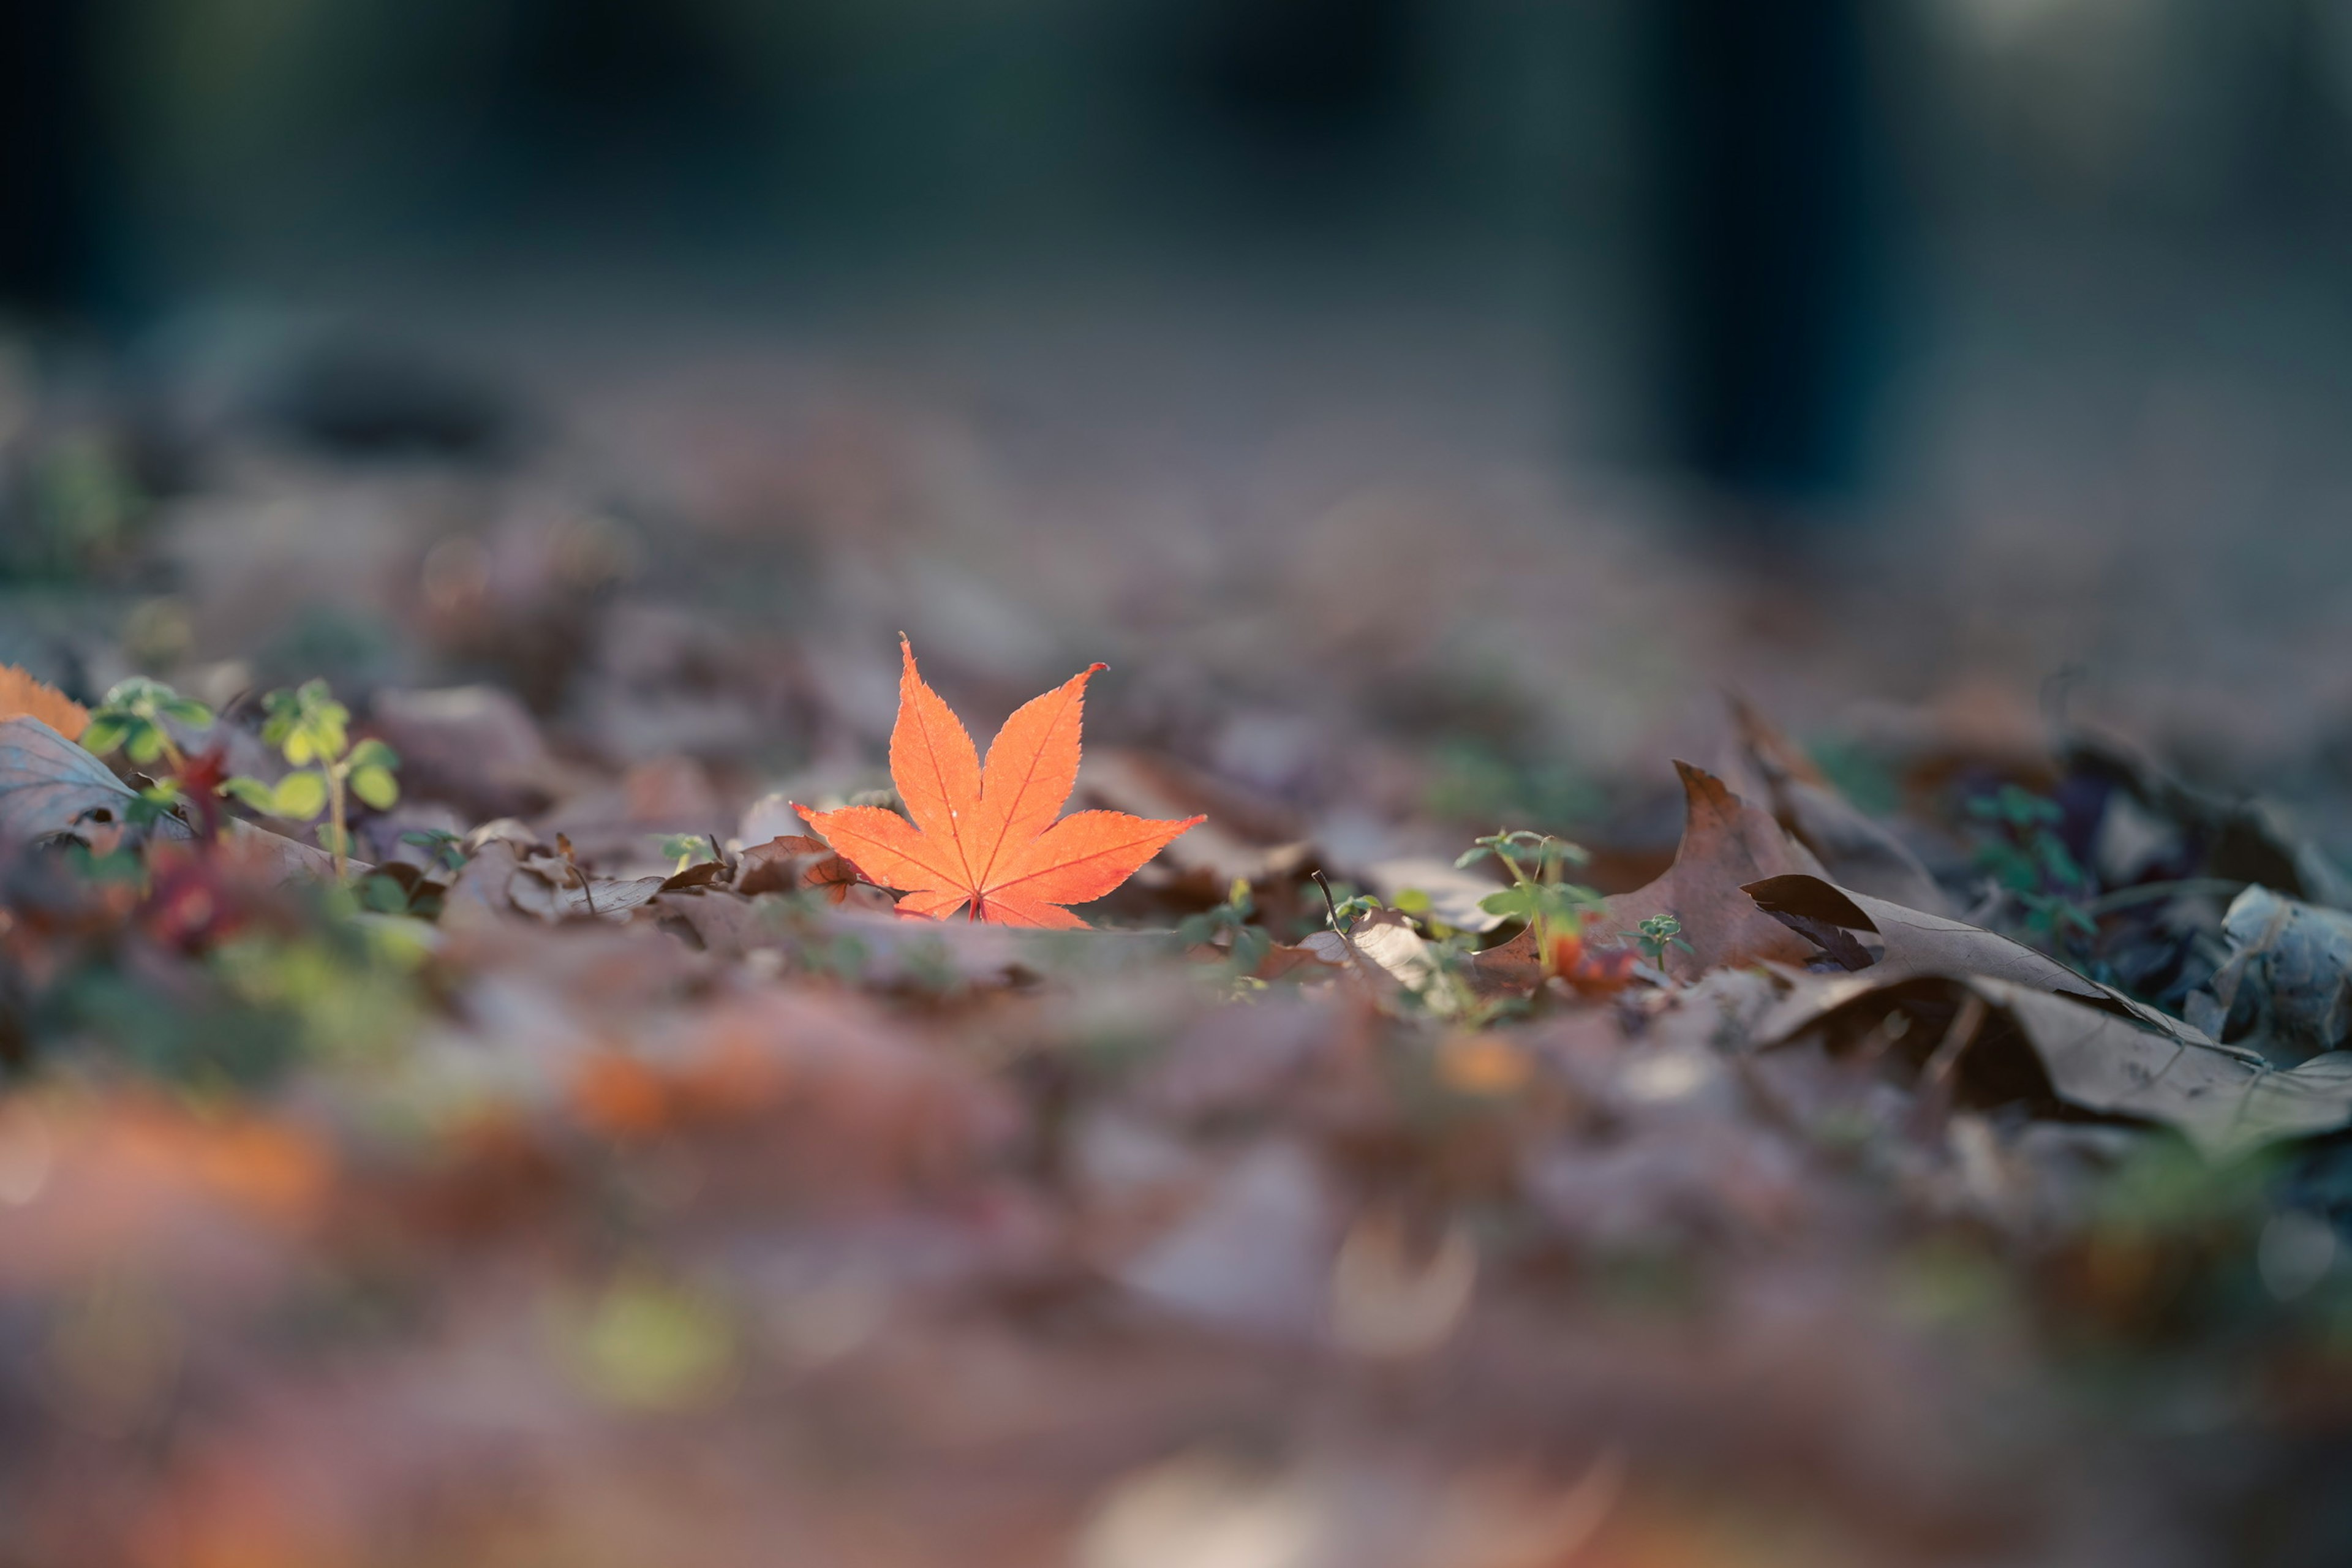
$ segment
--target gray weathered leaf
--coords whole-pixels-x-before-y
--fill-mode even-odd
[[[2190,1015],[2215,1035],[2237,1022],[2231,1034],[2285,1059],[2336,1049],[2352,1035],[2352,915],[2287,898],[2261,886],[2249,886],[2232,900],[2222,923],[2231,953],[2205,989],[2190,998]]]
[[[2252,1054],[2215,1043],[2190,1026],[2143,1008],[2134,1016],[2032,985],[1980,975],[1912,975],[1906,981],[1938,977],[1972,992],[2012,1021],[2033,1050],[2058,1098],[2084,1110],[2168,1125],[2212,1159],[2231,1157],[2275,1142],[2329,1131],[2352,1122],[2352,1052],[2331,1052],[2291,1070],[2275,1069]],[[1867,972],[1801,984],[1796,995],[1759,1024],[1758,1039],[1766,1045],[1791,1037],[1828,1015],[1895,984]]]
[[[570,868],[550,858],[536,858],[510,875],[507,884],[508,898],[518,910],[551,923],[565,919],[602,919],[623,922],[661,891],[665,878],[655,876],[624,879],[567,874]]]
[[[0,843],[27,844],[69,833],[84,824],[102,821],[119,823],[136,794],[114,776],[101,761],[37,718],[18,717],[0,721]]]

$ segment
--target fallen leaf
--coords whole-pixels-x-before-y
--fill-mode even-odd
[[[2224,915],[2222,930],[2231,953],[2205,987],[2189,999],[2190,1016],[2208,1031],[2295,1058],[2342,1047],[2352,1033],[2352,915],[2285,898],[2262,886],[2250,886],[2238,895]]]
[[[39,717],[21,716],[0,720],[0,843],[26,844],[70,833],[86,823],[121,824],[127,805],[137,797],[104,763]]]
[[[1393,1000],[1400,991],[1428,994],[1439,973],[1434,949],[1413,929],[1402,913],[1383,908],[1365,916],[1348,932],[1326,931],[1309,934],[1298,946],[1323,963],[1346,968],[1369,985],[1376,996],[1382,1001]]]
[[[1984,975],[2050,992],[2103,1000],[2117,994],[2041,952],[1988,930],[1844,889],[1818,875],[1786,874],[1749,883],[1743,890],[1759,909],[1798,931],[1848,967],[1862,970],[1884,985],[1923,975]]]
[[[1101,664],[1016,710],[992,742],[983,768],[967,731],[919,674],[911,647],[902,637],[903,667],[899,710],[890,745],[892,777],[913,821],[880,807],[858,806],[803,815],[822,837],[872,881],[901,890],[900,913],[945,920],[969,905],[973,921],[1056,929],[1085,929],[1087,923],[1060,906],[1090,901],[1116,889],[1160,847],[1204,818],[1160,822],[1108,811],[1086,811],[1055,821],[1075,784],[1079,762],[1084,685]]]
[[[77,741],[89,721],[86,708],[15,666],[0,664],[0,720],[26,717],[43,721],[68,741]]]
[[[1812,945],[1758,908],[1742,888],[1761,877],[1821,870],[1811,852],[1790,839],[1772,817],[1733,794],[1718,777],[1687,763],[1675,763],[1685,792],[1685,822],[1676,857],[1667,871],[1642,889],[1606,898],[1581,932],[1584,948],[1630,943],[1642,921],[1660,913],[1675,916],[1689,949],[1669,946],[1662,965],[1670,976],[1687,979],[1717,968],[1770,962],[1801,964],[1813,955]],[[1483,985],[1517,987],[1535,984],[1543,973],[1532,930],[1476,955],[1472,967]]]
[[[2034,1053],[2058,1098],[2083,1110],[2173,1126],[2210,1159],[2227,1159],[2275,1142],[2331,1131],[2352,1121],[2352,1052],[2333,1051],[2289,1070],[2275,1069],[2252,1054],[2216,1043],[2192,1026],[2147,1009],[2129,1015],[2034,985],[1980,974],[1928,976],[1913,973],[1899,982],[1867,973],[1831,978],[1798,994],[1799,1008],[1773,1012],[1759,1026],[1759,1043],[1776,1044],[1793,1037],[1835,1012],[1898,984],[1927,978],[1941,979],[1975,994],[2013,1022]]]
[[[516,909],[551,922],[573,917],[624,921],[662,891],[666,879],[656,875],[634,879],[602,878],[584,873],[553,856],[531,856],[509,878],[506,893]]]
[[[765,892],[818,891],[830,904],[887,912],[895,906],[888,893],[861,877],[855,867],[822,842],[803,835],[785,835],[743,850],[734,889],[747,897]]]
[[[1841,795],[1806,755],[1749,704],[1735,694],[1727,699],[1744,757],[1763,784],[1774,818],[1822,862],[1827,876],[1838,884],[1930,913],[1950,913],[1949,900],[1915,854],[1893,833],[1864,815]]]

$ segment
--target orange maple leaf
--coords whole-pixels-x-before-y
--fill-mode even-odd
[[[982,766],[968,731],[919,676],[910,646],[902,636],[903,668],[899,707],[890,745],[891,775],[913,821],[880,807],[855,806],[823,813],[794,806],[835,851],[872,881],[902,891],[900,913],[946,920],[969,904],[971,921],[1049,929],[1086,929],[1087,923],[1060,906],[1100,899],[1126,880],[1161,847],[1204,817],[1166,822],[1096,809],[1055,820],[1074,786],[1079,763],[1084,686],[1104,665],[1097,664],[1016,710],[998,731]]]

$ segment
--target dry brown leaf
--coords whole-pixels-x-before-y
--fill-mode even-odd
[[[1810,938],[1810,944],[1887,984],[1923,975],[1984,975],[2050,992],[2102,1000],[2114,994],[2053,959],[1993,931],[1839,887],[1822,876],[1786,874],[1754,881],[1742,889],[1759,910]]]
[[[2191,1026],[2136,1005],[2126,1014],[2105,997],[2097,1003],[1988,974],[1906,975],[1883,980],[1874,970],[1806,983],[1758,1025],[1757,1039],[1766,1046],[1792,1038],[1832,1014],[1898,984],[1935,978],[1966,989],[2009,1018],[2031,1047],[2058,1099],[2084,1110],[2172,1126],[2210,1158],[2229,1158],[2275,1142],[2330,1131],[2352,1121],[2352,1052],[2330,1052],[2290,1070],[2277,1070],[2252,1053],[2214,1042]]]
[[[1813,945],[1761,910],[1742,889],[1752,881],[1786,873],[1817,874],[1821,868],[1809,850],[1790,839],[1771,816],[1738,798],[1715,775],[1684,762],[1675,763],[1685,794],[1685,821],[1675,859],[1666,872],[1640,889],[1608,897],[1583,932],[1586,947],[1631,942],[1640,923],[1656,914],[1675,915],[1689,949],[1669,948],[1664,958],[1666,973],[1687,980],[1714,969],[1768,962],[1801,964],[1814,956]],[[1507,943],[1478,954],[1473,966],[1483,984],[1517,987],[1533,984],[1542,973],[1531,931]]]
[[[735,891],[749,897],[769,892],[818,891],[832,905],[887,913],[896,904],[889,892],[865,879],[850,863],[821,841],[805,835],[783,835],[743,850],[734,885]]]

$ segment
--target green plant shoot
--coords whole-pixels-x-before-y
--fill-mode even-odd
[[[295,769],[273,784],[242,775],[224,781],[220,790],[260,813],[309,822],[325,811],[330,820],[318,830],[322,843],[333,856],[335,880],[345,880],[349,858],[348,800],[352,796],[378,810],[387,809],[399,799],[394,773],[399,760],[390,746],[373,738],[350,743],[348,708],[333,699],[325,681],[314,679],[294,690],[278,690],[265,698],[266,721],[261,736]]]
[[[84,748],[101,756],[121,747],[135,765],[148,766],[162,757],[176,773],[184,769],[185,760],[165,724],[166,719],[194,727],[210,726],[215,717],[206,705],[180,695],[170,686],[145,677],[131,677],[115,684],[94,711],[80,739]]]
[[[1454,862],[1464,868],[1491,855],[1512,879],[1512,885],[1481,899],[1480,907],[1490,914],[1524,920],[1534,931],[1538,952],[1549,954],[1555,928],[1580,931],[1585,917],[1600,904],[1600,895],[1591,888],[1563,880],[1566,866],[1584,864],[1590,858],[1580,847],[1554,836],[1514,829],[1482,837]]]
[[[1664,912],[1645,918],[1636,928],[1636,941],[1651,967],[1662,970],[1668,947],[1678,947],[1686,952],[1696,952],[1692,944],[1679,935],[1682,929],[1678,917],[1670,912]]]

